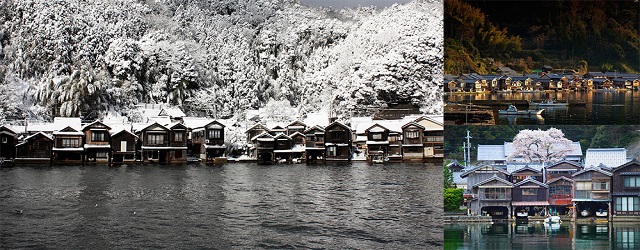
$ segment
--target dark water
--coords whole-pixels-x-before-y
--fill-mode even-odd
[[[119,248],[170,248],[191,249],[196,248],[241,249],[270,248],[281,249],[306,248],[374,249],[379,248],[426,249],[442,247],[442,167],[422,164],[368,165],[361,162],[348,165],[308,166],[303,164],[262,166],[254,164],[227,164],[223,166],[186,165],[182,166],[155,166],[135,165],[111,168],[104,166],[17,167],[0,169],[0,248],[108,249]]]
[[[453,224],[445,225],[444,233],[445,241],[444,249],[640,249],[640,225],[623,223],[609,224],[579,224],[563,222],[562,224],[551,227],[538,223],[522,224],[511,223],[507,224],[481,224],[477,223],[465,224]]]
[[[555,107],[545,107],[545,110],[540,117],[512,116],[498,115],[498,109],[507,109],[507,106],[501,107],[493,107],[494,114],[496,124],[501,125],[507,124],[526,125],[538,124],[559,125],[613,124],[640,124],[640,92],[636,91],[627,91],[623,92],[565,92],[543,93],[518,93],[508,94],[504,93],[486,94],[464,95],[446,95],[445,100],[451,102],[459,102],[471,100],[494,100],[498,101],[513,100],[542,100],[551,99],[572,102],[583,101],[587,104],[583,106]],[[528,106],[517,107],[520,109],[527,109]]]

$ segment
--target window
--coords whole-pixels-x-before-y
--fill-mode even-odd
[[[7,137],[3,137],[2,139],[2,143],[5,144],[8,142],[8,138]]]
[[[178,132],[174,134],[174,141],[177,142],[182,142],[183,140],[183,134],[182,132]]]
[[[164,143],[164,135],[162,134],[148,134],[147,137],[147,145],[160,145]]]
[[[108,152],[101,151],[103,152],[96,152],[96,158],[107,158],[108,156]]]
[[[336,156],[336,148],[334,147],[329,147],[327,148],[328,152],[328,156]]]
[[[624,177],[624,187],[640,187],[640,177],[636,176],[632,176],[634,177]]]
[[[61,146],[64,148],[75,148],[79,147],[79,140],[77,139],[71,139],[63,138],[61,142]]]
[[[91,133],[92,135],[91,140],[95,142],[105,142],[107,138],[106,137],[106,132],[96,131],[92,131]]]
[[[374,140],[378,140],[382,139],[382,134],[378,133],[374,133],[373,135],[372,133],[372,139]]]
[[[220,139],[221,137],[221,130],[208,130],[208,139]]]
[[[592,187],[591,182],[576,182],[576,190],[591,190]]]
[[[484,198],[488,200],[502,200],[506,199],[506,188],[486,188],[485,191],[485,196]]]
[[[640,211],[640,197],[616,197],[616,211]]]
[[[341,140],[343,136],[343,132],[341,131],[332,131],[331,134],[332,136],[330,137],[334,140]]]
[[[397,140],[397,136],[389,136],[388,140],[391,142],[396,142]]]
[[[522,191],[522,195],[525,196],[536,196],[537,194],[537,190],[539,189],[535,188],[523,188]]]
[[[593,184],[593,190],[595,190],[604,191],[609,190],[609,182],[603,181],[594,181]]]
[[[405,132],[405,137],[409,139],[412,139],[419,138],[419,132],[417,131],[409,131]]]

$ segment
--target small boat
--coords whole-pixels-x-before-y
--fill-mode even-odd
[[[553,100],[549,99],[541,102],[534,102],[530,100],[528,100],[530,106],[566,106],[569,104],[565,102],[557,102]]]
[[[608,213],[606,210],[602,210],[602,208],[600,211],[596,211],[596,213],[595,213],[597,217],[607,217]]]
[[[508,109],[506,110],[500,110],[498,111],[500,115],[540,115],[544,110],[545,109],[535,110],[519,110],[513,105],[509,105]]]
[[[544,222],[549,224],[556,223],[561,223],[561,218],[558,216],[550,216],[546,218],[545,218]]]
[[[582,210],[580,214],[584,217],[591,215],[589,214],[591,213],[587,210]]]
[[[372,163],[375,163],[380,164],[388,162],[389,159],[382,154],[376,154],[378,155],[374,155],[372,159]]]
[[[517,217],[526,217],[528,216],[528,212],[517,212]]]

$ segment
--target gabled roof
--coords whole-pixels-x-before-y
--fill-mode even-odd
[[[322,127],[318,125],[311,127],[304,131],[305,134],[313,130],[318,130],[322,132],[326,131]]]
[[[494,174],[495,175],[490,178],[485,180],[474,185],[473,187],[478,187],[491,182],[496,181],[500,182],[508,186],[513,187],[513,184],[508,181],[498,177],[498,176]]]
[[[178,117],[184,117],[186,116],[184,112],[179,108],[163,108],[158,114],[159,116],[163,116]]]
[[[83,133],[75,129],[70,126],[68,126],[58,131],[53,132],[53,135],[75,135],[80,136],[84,135]]]
[[[506,175],[508,175],[510,174],[506,171],[501,169],[494,166],[488,165],[482,165],[470,169],[466,171],[461,174],[461,177],[464,178],[470,174],[478,170],[485,168],[490,168],[495,171],[497,171]]]
[[[110,130],[111,128],[111,127],[100,121],[97,120],[95,121],[84,126],[83,125],[82,131],[85,131],[92,126],[96,124],[100,124],[104,126],[105,128]]]
[[[408,123],[407,123],[401,127],[403,128],[401,129],[404,129],[410,126],[415,126],[419,128],[424,130],[425,128],[425,127],[413,121]]]
[[[265,126],[260,123],[257,123],[245,131],[246,132],[256,129],[261,129],[266,131],[270,131],[270,129],[269,129]]]
[[[34,134],[29,136],[24,139],[25,141],[33,139],[37,136],[39,135],[44,137],[50,140],[53,140],[53,138],[49,135],[45,133],[41,132],[38,132]]]
[[[616,167],[612,168],[612,173],[615,172],[616,172],[622,169],[635,164],[636,165],[640,165],[640,162],[636,160],[633,160],[626,163]]]
[[[221,127],[223,130],[226,126],[225,125],[221,123],[216,120],[213,121],[205,125],[204,127],[208,128],[214,126],[212,125],[217,125]]]
[[[292,138],[293,138],[297,136],[301,136],[306,138],[306,135],[299,132],[296,132],[294,133],[288,136]]]
[[[364,132],[380,132],[389,131],[389,129],[377,123],[364,130],[366,131]],[[377,128],[381,128],[378,130],[373,130],[377,127]]]
[[[183,117],[183,124],[187,127],[191,129],[201,128],[206,126],[215,120],[212,119],[196,117]]]
[[[294,121],[287,125],[287,127],[294,126],[301,126],[306,127],[307,125],[301,121],[297,120],[295,121]]]
[[[572,165],[578,168],[579,169],[583,168],[582,167],[579,163],[571,161],[565,160],[561,161],[559,161],[551,164],[545,167],[546,169],[551,168],[559,165],[565,163]]]
[[[443,126],[443,123],[430,117],[424,116],[422,116],[413,121],[417,123],[418,123],[423,120],[432,122],[438,125]]]
[[[251,141],[253,141],[259,138],[261,138],[265,137],[274,139],[274,136],[267,132],[264,132],[260,134],[255,136],[252,139],[251,137]]]
[[[82,128],[81,123],[81,119],[78,117],[55,117],[53,122],[55,129],[53,130],[61,130],[67,127],[71,127],[77,131],[81,131]]]
[[[2,132],[8,133],[14,136],[18,134],[17,133],[7,126],[6,125],[2,125],[1,127],[0,125],[0,131],[4,131]]]
[[[603,174],[608,176],[612,176],[612,173],[601,169],[602,168],[596,167],[588,167],[584,169],[573,174],[572,177],[574,177],[590,171],[595,171]]]
[[[513,185],[516,186],[520,186],[526,183],[532,183],[539,186],[543,187],[548,188],[548,185],[545,184],[531,178],[527,178]]]
[[[129,134],[135,137],[136,138],[138,138],[138,136],[131,132],[127,130],[123,129],[116,131],[111,131],[111,137],[113,137],[120,134],[125,133]]]
[[[170,125],[169,123],[166,127],[172,130],[177,128],[186,129],[184,130],[189,129],[186,126],[180,123],[171,123]]]
[[[281,139],[283,138],[288,140],[292,140],[292,138],[287,135],[283,133],[280,133],[275,136],[276,139]]]
[[[153,122],[155,123],[150,124],[139,130],[140,131],[146,130],[151,127],[154,126],[158,126],[166,130],[171,130],[165,126],[162,125],[157,122]]]
[[[521,168],[518,169],[510,173],[512,174],[520,172],[527,171],[527,170],[530,171],[541,174],[541,171],[538,170],[530,167],[531,166],[526,165],[525,167]]]
[[[546,182],[547,185],[551,185],[551,184],[561,180],[565,180],[573,183],[573,180],[564,176],[560,176],[562,177],[556,178],[554,179]]]
[[[345,125],[342,123],[335,121],[337,122],[334,122],[328,125],[325,129],[326,130],[332,127],[337,126],[341,127],[349,131],[351,131],[351,128],[350,127]]]

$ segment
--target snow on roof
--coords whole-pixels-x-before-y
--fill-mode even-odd
[[[308,127],[312,127],[318,125],[324,127],[326,127],[329,123],[329,118],[328,114],[324,113],[308,113],[306,117],[303,121],[307,126]]]
[[[184,112],[179,108],[163,108],[158,114],[158,116],[167,116],[176,118],[179,117],[184,117],[186,116]]]
[[[108,127],[108,129],[112,129],[110,128],[112,127],[98,120],[95,121],[87,124],[86,124],[83,126],[82,127],[83,132],[87,127],[92,126],[94,124],[99,123],[104,125]]]
[[[81,119],[78,117],[55,117],[53,122],[55,129],[53,130],[61,130],[67,127],[71,127],[77,131],[81,131],[82,127],[81,123]]]
[[[56,130],[57,130],[55,125],[52,123],[28,123],[27,127],[27,131],[30,132],[52,132]]]
[[[135,123],[131,124],[132,128],[132,132],[137,132],[142,130],[152,124],[153,123]]]
[[[282,122],[269,121],[265,123],[266,127],[272,130],[281,130],[286,128],[286,123]],[[278,127],[280,128],[277,128]]]
[[[122,133],[127,133],[132,135],[136,137],[137,138],[138,136],[131,132],[125,129],[119,129],[117,130],[111,130],[110,132],[111,136],[112,136]]]
[[[262,137],[271,138],[275,138],[272,135],[267,132],[264,132],[260,134],[255,136],[252,139],[251,137],[251,141],[257,140],[257,139]]]
[[[191,129],[200,128],[205,126],[214,121],[216,121],[214,119],[195,117],[183,117],[183,121],[185,126]]]
[[[172,123],[172,122],[169,116],[150,116],[152,117],[148,117],[147,120],[148,123],[152,123],[157,122],[158,124],[165,125]]]
[[[367,129],[368,129],[376,124],[388,129],[392,132],[402,132],[402,126],[406,124],[402,121],[398,120],[373,120],[371,121],[358,123],[355,127],[356,134],[365,134]],[[352,127],[354,127],[353,120],[352,122]]]

